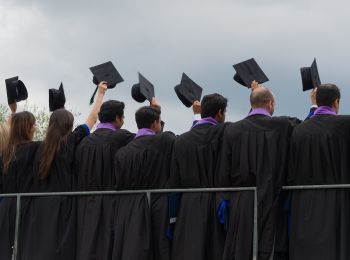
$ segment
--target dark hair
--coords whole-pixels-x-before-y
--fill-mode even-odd
[[[227,106],[227,98],[226,98],[219,94],[216,93],[204,96],[201,102],[201,116],[202,118],[211,117],[215,117],[217,113],[221,110],[223,112],[224,112]]]
[[[252,107],[262,107],[266,105],[269,101],[273,101],[274,99],[272,93],[266,88],[259,91],[252,91],[251,95],[250,96],[250,102]]]
[[[33,135],[32,128],[35,124],[35,118],[33,114],[27,111],[23,111],[25,112],[20,112],[13,115],[10,121],[10,132],[8,140],[6,144],[2,153],[3,165],[3,175],[7,175],[10,163],[15,153],[16,145],[32,141]]]
[[[317,86],[316,97],[316,102],[318,106],[327,106],[331,107],[335,100],[340,100],[341,96],[339,88],[334,84],[323,84],[318,87]]]
[[[158,108],[147,106],[145,106],[138,109],[135,114],[135,118],[137,125],[138,129],[145,128],[150,128],[151,124],[155,121],[159,121],[160,120],[161,110]]]
[[[67,138],[73,127],[74,119],[72,113],[64,109],[58,109],[53,112],[50,117],[48,129],[47,133],[42,145],[42,151],[40,163],[39,168],[39,175],[41,179],[45,179],[48,175],[55,156],[59,150],[61,146],[61,144],[67,142]]]
[[[102,123],[109,123],[113,122],[116,118],[117,116],[121,118],[123,117],[124,113],[125,104],[122,102],[114,100],[110,100],[105,102],[101,105],[100,112],[98,113],[99,121]]]

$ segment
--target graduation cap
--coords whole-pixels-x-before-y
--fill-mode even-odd
[[[174,88],[177,95],[181,102],[187,107],[191,107],[194,101],[198,100],[199,101],[200,101],[203,89],[197,84],[193,81],[184,73],[182,75],[181,83]]]
[[[49,108],[51,112],[52,112],[58,109],[64,108],[64,107],[66,100],[62,82],[61,83],[59,89],[49,89]]]
[[[131,94],[134,100],[141,103],[145,101],[146,99],[151,102],[152,98],[155,97],[154,86],[140,73],[138,73],[139,81],[139,83],[133,85],[131,90]]]
[[[312,62],[311,67],[304,67],[300,69],[301,73],[303,87],[303,91],[306,91],[312,89],[321,85],[321,83],[317,67],[316,59],[314,59],[313,64]]]
[[[124,80],[116,69],[111,61],[92,67],[90,67],[90,71],[94,74],[93,81],[94,85],[98,85],[100,82],[105,81],[107,82],[107,88],[111,89],[115,87],[117,83],[123,82]],[[96,88],[90,100],[90,105],[93,103],[94,97],[96,93],[98,88],[96,86]]]
[[[13,104],[11,103],[18,102],[24,100],[26,100],[28,97],[28,93],[26,88],[24,84],[21,80],[18,79],[18,76],[17,76],[5,80],[7,94],[8,104]]]
[[[235,75],[234,75],[233,79],[240,84],[249,88],[251,87],[251,84],[254,80],[261,84],[270,80],[268,78],[262,70],[257,63],[253,57],[252,59],[250,59],[234,65],[233,66],[236,71]]]

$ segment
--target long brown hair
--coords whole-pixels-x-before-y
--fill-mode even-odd
[[[55,156],[59,150],[62,144],[63,143],[67,142],[67,137],[71,132],[73,127],[74,119],[72,113],[64,109],[59,109],[54,111],[50,117],[48,129],[45,139],[43,142],[42,153],[41,159],[39,167],[39,175],[41,179],[45,179],[48,175]]]
[[[20,112],[13,115],[10,121],[10,131],[8,140],[6,144],[2,153],[3,165],[3,175],[7,175],[10,163],[15,153],[16,145],[32,141],[34,132],[33,131],[33,127],[35,124],[35,118],[33,114],[27,111],[23,111],[25,112]]]

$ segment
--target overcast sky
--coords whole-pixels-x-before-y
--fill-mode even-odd
[[[106,99],[117,99],[126,102],[125,128],[135,132],[134,112],[142,105],[133,101],[130,94],[131,86],[138,81],[137,72],[139,71],[154,84],[157,97],[162,105],[162,116],[167,129],[179,134],[188,130],[192,121],[191,110],[184,107],[177,98],[173,88],[180,80],[183,71],[204,89],[204,94],[216,92],[223,94],[229,99],[228,120],[235,121],[244,117],[249,110],[249,91],[233,81],[233,64],[254,57],[270,79],[265,85],[273,91],[277,100],[276,115],[289,115],[304,118],[310,109],[309,92],[303,93],[299,68],[311,65],[313,58],[317,58],[321,81],[336,83],[342,90],[341,114],[350,114],[350,90],[347,84],[349,79],[350,35],[348,10],[350,5],[347,1],[273,0],[131,0],[124,1],[110,0],[45,0],[24,0],[18,1],[0,0],[0,76],[1,80],[18,75],[28,87],[30,103],[48,108],[48,88],[57,88],[62,80],[67,100],[66,107],[83,114],[76,120],[83,122],[90,109],[88,103],[94,88],[89,67],[111,60],[125,80],[106,95]],[[5,85],[3,82],[0,103],[7,104]]]

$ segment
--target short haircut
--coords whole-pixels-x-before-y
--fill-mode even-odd
[[[219,94],[216,93],[204,96],[201,102],[201,117],[204,118],[208,117],[212,117],[214,118],[220,110],[224,112],[227,106],[227,98],[226,98]]]
[[[138,109],[135,114],[135,118],[137,125],[138,129],[145,128],[150,128],[151,124],[155,121],[159,121],[160,120],[161,110],[158,108],[147,106],[145,106]]]
[[[334,84],[323,84],[318,87],[317,86],[316,97],[316,102],[318,106],[327,106],[331,107],[335,100],[340,100],[341,96],[339,88]]]
[[[252,107],[258,107],[256,108],[264,107],[268,102],[273,101],[274,101],[274,98],[270,90],[266,88],[265,88],[258,91],[252,91],[250,97],[250,102]]]
[[[102,123],[110,123],[114,121],[115,121],[116,117],[122,118],[124,114],[124,112],[125,104],[122,102],[114,100],[110,100],[103,103],[98,114],[99,120]]]

